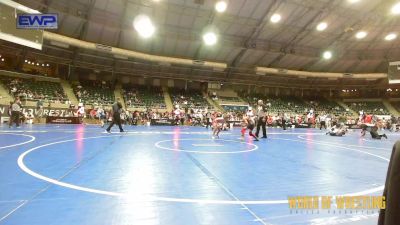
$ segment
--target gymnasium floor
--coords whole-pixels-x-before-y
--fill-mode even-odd
[[[399,133],[389,133],[389,139],[378,141],[359,137],[359,131],[351,132],[346,137],[330,137],[316,129],[298,129],[286,131],[279,129],[268,129],[269,135],[267,140],[239,142],[239,129],[221,133],[219,140],[212,140],[209,130],[199,127],[126,127],[127,133],[120,134],[114,126],[112,134],[106,134],[98,126],[68,125],[36,125],[19,129],[0,126],[0,225],[10,225],[104,225],[198,225],[230,225],[275,224],[279,225],[324,224],[376,224],[378,211],[358,213],[336,213],[324,211],[314,212],[309,211],[291,212],[287,203],[287,196],[310,195],[341,195],[348,194],[381,195],[392,146],[399,137]]]

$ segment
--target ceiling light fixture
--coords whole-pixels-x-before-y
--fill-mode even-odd
[[[323,31],[327,28],[328,24],[326,22],[322,22],[318,24],[316,28],[318,31]]]
[[[363,31],[360,31],[356,33],[355,37],[358,39],[362,39],[366,37],[367,36],[367,32]]]
[[[281,19],[281,15],[279,14],[273,14],[270,19],[271,22],[274,23],[278,23]]]
[[[394,5],[393,6],[391,9],[392,14],[398,15],[399,13],[400,15],[400,2],[399,2]]]
[[[150,37],[154,34],[155,30],[155,28],[152,22],[148,16],[144,15],[139,15],[135,17],[133,24],[134,28],[138,33],[141,37],[145,38],[149,38]]]
[[[332,57],[332,52],[330,51],[325,51],[323,54],[323,58],[327,60],[331,59]]]
[[[387,35],[386,34],[385,39],[386,41],[390,41],[396,39],[397,38],[397,34],[393,33],[391,33]]]
[[[227,7],[227,2],[225,1],[218,1],[215,5],[215,10],[220,13],[222,13],[226,11]]]
[[[216,34],[213,32],[208,32],[203,35],[203,40],[205,44],[211,46],[211,45],[215,45],[216,44],[218,39]]]

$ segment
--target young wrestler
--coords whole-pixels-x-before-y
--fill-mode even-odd
[[[101,128],[103,128],[105,124],[104,120],[106,119],[106,115],[104,109],[100,106],[97,110],[97,112],[96,113],[98,118],[101,125]]]
[[[346,131],[347,133],[347,128],[342,124],[337,124],[331,128],[326,134],[329,134],[331,136],[341,136],[345,135]]]
[[[224,119],[221,113],[217,112],[215,116],[213,122],[213,135],[212,137],[213,139],[217,137],[218,138],[219,138],[219,134],[222,128],[224,121]]]
[[[370,133],[372,138],[375,139],[381,139],[383,137],[387,139],[388,138],[386,134],[384,132],[384,127],[381,120],[379,120],[379,122],[378,120],[373,128],[372,126]]]
[[[249,130],[249,135],[254,138],[255,142],[256,141],[260,140],[252,133],[255,126],[255,117],[251,107],[249,107],[249,109],[247,113],[243,116],[241,134],[241,139],[244,140],[244,135],[247,129]]]

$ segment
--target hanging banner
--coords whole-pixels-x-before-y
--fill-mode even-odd
[[[65,116],[73,117],[76,110],[74,109],[59,108],[45,107],[42,109],[38,109],[35,107],[27,106],[23,106],[22,112],[24,113],[28,113],[33,114],[34,118],[39,116],[43,117],[52,116],[56,116],[67,117]],[[0,105],[0,116],[3,117],[8,117],[9,106],[7,105]]]

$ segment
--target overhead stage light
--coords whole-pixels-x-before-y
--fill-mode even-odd
[[[352,4],[360,2],[360,0],[348,0],[348,2]]]
[[[385,38],[386,41],[390,41],[396,39],[397,38],[397,34],[393,33],[389,33],[391,34],[388,34]]]
[[[208,32],[203,35],[203,40],[206,45],[215,45],[217,41],[217,39],[218,39],[216,34],[213,32]]]
[[[222,13],[226,11],[227,6],[227,2],[225,1],[218,1],[215,5],[215,9],[217,12]]]
[[[360,31],[356,33],[355,37],[358,39],[362,39],[366,37],[367,36],[367,32],[363,31]]]
[[[281,15],[279,14],[273,14],[270,19],[271,22],[274,23],[278,23],[281,19]]]
[[[155,30],[155,28],[152,22],[148,16],[144,15],[139,15],[135,17],[133,24],[135,29],[141,37],[145,38],[149,38],[150,37],[154,34]]]
[[[318,31],[324,31],[327,27],[328,26],[326,22],[322,22],[318,24],[316,28]]]
[[[399,2],[395,4],[391,9],[392,14],[396,14],[396,15],[400,14],[400,2]]]
[[[327,60],[331,59],[332,57],[332,52],[330,51],[325,51],[323,54],[323,58]]]

